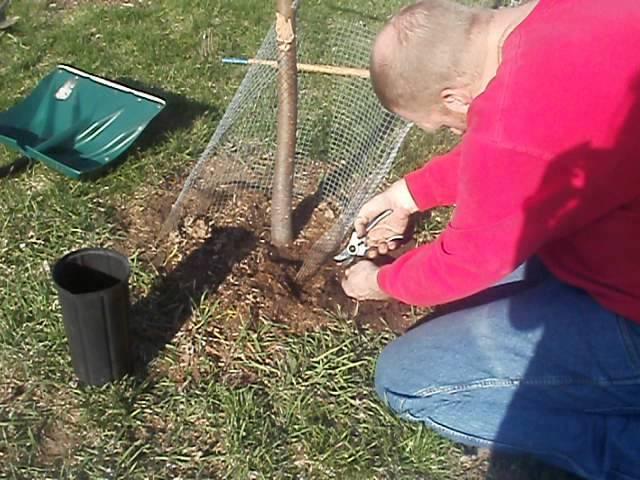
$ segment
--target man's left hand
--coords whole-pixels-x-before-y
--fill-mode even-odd
[[[369,260],[362,260],[357,263],[345,271],[345,275],[342,281],[342,287],[346,295],[359,301],[370,300],[387,300],[392,298],[380,289],[377,280],[377,276],[379,267]]]

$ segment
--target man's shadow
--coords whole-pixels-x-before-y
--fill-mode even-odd
[[[134,369],[138,377],[146,377],[149,363],[159,356],[207,297],[214,299],[220,287],[232,272],[234,267],[249,255],[258,247],[258,237],[253,229],[238,227],[214,228],[210,236],[195,250],[179,262],[177,266],[168,272],[160,275],[150,289],[149,293],[132,305],[131,310],[130,331],[132,339],[134,362]],[[320,198],[319,191],[301,200],[293,210],[292,218],[294,237],[297,237],[310,220]]]
[[[247,256],[257,246],[257,239],[253,232],[239,227],[214,228],[211,234],[202,245],[187,256],[174,268],[167,273],[158,277],[147,295],[136,302],[131,308],[131,319],[130,328],[134,353],[134,369],[138,375],[146,376],[146,367],[172,340],[182,327],[190,318],[204,296],[214,296],[235,265]]]

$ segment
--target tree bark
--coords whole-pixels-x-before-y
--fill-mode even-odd
[[[272,195],[271,226],[271,240],[273,245],[279,248],[288,246],[293,240],[292,215],[292,200],[294,165],[296,146],[297,114],[297,100],[298,96],[295,15],[291,0],[277,0],[276,29],[278,53],[278,103],[277,126],[277,146]]]

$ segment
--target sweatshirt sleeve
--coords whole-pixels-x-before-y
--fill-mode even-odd
[[[444,206],[456,203],[460,154],[460,148],[458,146],[446,154],[435,157],[428,161],[425,166],[405,176],[405,180],[410,192],[420,211],[425,211],[438,206]]]
[[[539,250],[545,243],[568,234],[592,221],[612,207],[610,203],[613,196],[604,189],[598,195],[598,185],[606,185],[614,166],[597,158],[590,158],[588,150],[550,159],[483,141],[471,140],[465,143],[460,162],[460,181],[456,211],[449,225],[436,241],[417,248],[403,255],[391,264],[381,268],[378,274],[378,282],[382,290],[394,298],[409,304],[431,306],[463,298],[490,287]]]

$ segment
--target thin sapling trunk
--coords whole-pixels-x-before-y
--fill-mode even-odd
[[[295,13],[291,0],[277,0],[276,29],[278,53],[278,103],[277,126],[277,149],[276,153],[272,195],[271,224],[271,240],[274,246],[278,248],[287,247],[293,240],[292,211],[292,200],[294,165],[296,146],[297,114],[297,67]]]

